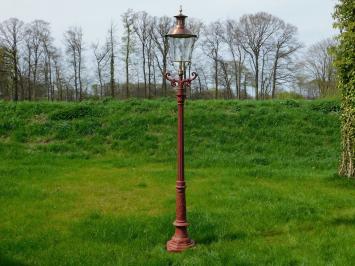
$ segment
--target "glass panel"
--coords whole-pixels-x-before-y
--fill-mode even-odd
[[[186,62],[191,60],[192,50],[194,44],[195,38],[191,37],[193,38],[169,38],[170,50],[170,54],[172,61],[182,62]]]

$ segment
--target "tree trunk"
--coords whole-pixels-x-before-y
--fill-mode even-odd
[[[258,100],[259,98],[259,63],[258,56],[256,56],[255,61],[256,65],[255,63],[255,99]]]
[[[45,61],[44,66],[45,64],[44,72],[44,76],[45,86],[47,90],[47,100],[50,101],[50,93],[49,89],[48,74],[48,62],[46,57]]]
[[[81,63],[82,65],[81,50],[79,53],[78,69],[78,73],[79,85],[79,101],[82,101],[83,97],[82,79],[81,76]]]
[[[51,63],[51,58],[49,56],[48,62],[48,66],[49,80],[50,96],[52,102],[54,99],[54,88],[52,82],[52,78]]]
[[[240,99],[240,94],[239,81],[238,68],[237,63],[234,57],[233,61],[234,59],[234,69],[235,79],[236,93],[237,99]]]
[[[20,100],[25,100],[25,89],[24,78],[20,71],[19,72],[19,78],[21,91],[21,95]]]
[[[265,55],[263,55],[262,60],[261,78],[261,84],[260,93],[260,97],[262,100],[265,99],[265,88],[264,75],[265,59]]]
[[[14,89],[14,101],[18,102],[18,71],[17,66],[18,68],[17,51],[15,47],[15,50],[13,52],[13,58],[14,70],[13,68],[14,74],[13,79],[14,85],[13,83]]]
[[[341,161],[339,171],[339,175],[349,177],[355,178],[355,118],[355,114],[354,97],[355,97],[353,88],[343,88],[343,90],[346,90],[347,95],[343,95],[342,112],[341,118],[342,124],[342,148]]]
[[[215,99],[218,99],[218,61],[216,58],[215,63]]]
[[[37,76],[38,60],[39,60],[38,57],[38,50],[36,47],[35,52],[34,64],[33,77],[33,97],[32,97],[35,102],[36,99],[36,86]]]
[[[32,96],[31,87],[31,50],[32,49],[28,48],[28,62],[27,60],[28,66],[28,73],[27,77],[28,91],[28,100],[31,101],[31,94]]]
[[[154,86],[155,92],[154,91],[155,98],[157,95],[157,86],[156,77],[156,73],[154,70],[153,75],[154,75],[153,78],[154,82]]]
[[[148,63],[147,61],[148,65],[148,99],[150,99],[151,93],[151,59],[152,61],[149,49],[148,52],[148,61],[147,59]]]
[[[143,61],[143,70],[144,84],[144,88],[145,98],[147,98],[147,86],[146,71],[146,65],[145,50],[145,46],[146,45],[142,44]]]
[[[125,62],[126,70],[126,98],[129,98],[129,61],[130,45],[130,30],[128,29],[127,39],[126,52]]]
[[[73,63],[74,71],[74,78],[75,94],[75,101],[79,100],[78,99],[78,88],[77,73],[77,68],[76,55],[74,50],[74,56],[73,60],[74,59]]]
[[[115,86],[114,69],[114,59],[113,44],[111,44],[111,53],[110,70],[110,85],[111,97],[114,98],[115,96]]]
[[[163,59],[163,66],[162,81],[162,87],[164,95],[165,98],[167,95],[167,85],[166,81],[165,74],[167,71],[167,59],[165,56]]]
[[[199,93],[201,97],[202,87],[201,80],[199,74],[198,76],[197,79],[198,77],[199,87]]]
[[[278,60],[276,57],[273,69],[273,74],[272,79],[273,77],[272,86],[272,99],[276,98],[275,97],[276,92],[276,88],[277,72]]]
[[[244,85],[243,83],[244,87],[244,99],[248,98],[247,97],[247,74],[245,74],[244,77]]]
[[[240,62],[238,65],[238,98],[239,100],[242,99],[241,92],[242,76],[242,65]]]
[[[69,88],[68,84],[65,84],[66,88],[66,100],[68,103],[69,99]]]

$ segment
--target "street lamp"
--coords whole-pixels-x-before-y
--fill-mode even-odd
[[[172,78],[169,72],[165,74],[165,78],[170,81],[172,86],[177,88],[176,94],[178,107],[178,129],[177,152],[177,170],[176,193],[176,219],[174,223],[175,229],[175,233],[171,240],[168,241],[166,247],[169,252],[180,252],[195,245],[194,241],[189,238],[187,230],[188,223],[186,217],[185,181],[184,178],[184,103],[186,95],[185,91],[185,87],[190,85],[193,80],[196,79],[197,75],[194,71],[192,74],[192,78],[184,79],[185,64],[191,62],[192,51],[195,40],[198,37],[189,30],[185,28],[185,20],[187,16],[182,14],[182,10],[180,7],[180,13],[175,16],[176,20],[176,24],[169,32],[166,36],[169,40],[170,54],[172,61],[179,63],[178,79]]]

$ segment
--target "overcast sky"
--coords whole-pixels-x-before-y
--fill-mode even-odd
[[[65,0],[0,0],[0,19],[1,21],[10,17],[16,17],[27,22],[36,19],[42,19],[51,23],[52,32],[57,44],[62,44],[63,34],[66,29],[70,26],[81,26],[83,29],[85,42],[88,44],[104,39],[111,20],[120,26],[120,15],[130,8],[136,11],[145,10],[151,15],[160,16],[164,15],[171,16],[176,14],[181,4],[185,14],[191,17],[195,17],[201,19],[207,23],[217,19],[239,19],[241,15],[265,11],[281,18],[287,22],[297,26],[299,30],[299,37],[302,42],[308,45],[328,37],[332,36],[336,33],[332,28],[332,19],[331,15],[333,8],[337,1],[335,0],[188,0],[169,0]]]

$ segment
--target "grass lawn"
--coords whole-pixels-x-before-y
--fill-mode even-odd
[[[174,233],[175,192],[176,106],[173,100],[155,100],[147,101],[131,100],[122,102],[113,101],[74,103],[0,103],[0,265],[355,265],[355,181],[336,176],[340,148],[338,103],[333,101],[188,101],[186,105],[186,170],[189,234],[197,243],[196,247],[181,254],[168,254],[164,246]]]

